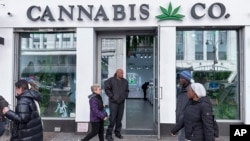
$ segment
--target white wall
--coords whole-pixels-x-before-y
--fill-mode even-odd
[[[160,101],[160,123],[175,123],[175,118],[176,98],[176,81],[175,83],[176,77],[176,63],[175,65],[176,60],[175,53],[172,52],[176,52],[176,28],[174,27],[160,27],[160,64],[160,87],[162,87],[162,98]]]
[[[207,11],[210,5],[218,1],[212,0],[207,0],[201,3],[206,3],[206,10],[199,7],[196,10],[198,15],[206,14],[202,19],[198,20],[193,19],[190,13],[192,6],[200,1],[195,0],[189,1],[178,0],[172,1],[162,1],[142,0],[138,1],[132,0],[104,0],[75,0],[71,1],[67,0],[60,0],[60,4],[55,0],[42,0],[44,1],[36,0],[18,0],[6,0],[0,2],[6,5],[4,6],[0,5],[0,19],[1,17],[0,27],[77,27],[133,27],[144,26],[148,27],[155,26],[159,25],[159,24],[167,26],[211,26],[240,25],[250,25],[249,8],[249,0],[240,0],[236,1],[230,0],[219,0],[220,3],[224,4],[226,9],[226,14],[230,14],[230,17],[227,19],[223,17],[219,19],[213,19],[208,16]],[[171,2],[173,9],[181,5],[179,13],[185,16],[183,21],[172,21],[170,20],[158,22],[156,16],[162,14],[160,7],[161,6],[167,9],[169,2]],[[31,14],[35,17],[42,16],[43,13],[46,6],[50,8],[51,13],[56,21],[51,22],[47,21],[38,21],[34,22],[28,19],[26,15],[28,8],[34,5],[41,6],[41,13],[37,9]],[[78,15],[77,5],[81,5],[88,9],[88,5],[94,5],[93,12],[92,20],[90,20],[83,15],[84,21],[77,21]],[[124,5],[126,13],[126,18],[122,21],[113,21],[113,9],[112,5],[117,5],[120,4]],[[64,21],[59,21],[59,5],[62,5],[70,11],[69,5],[73,5],[74,7],[73,21],[66,17]],[[149,4],[149,12],[150,14],[148,20],[140,20],[139,9],[141,4]],[[104,21],[101,19],[98,21],[93,20],[95,17],[100,6],[102,5],[110,21]],[[136,20],[134,21],[129,21],[130,16],[131,12],[128,4],[135,4],[135,8],[134,12]],[[215,14],[217,17],[220,13],[220,9],[214,8]],[[7,14],[9,11],[12,15],[10,16]]]
[[[241,111],[245,114],[243,115],[244,117],[244,121],[245,119],[244,123],[246,124],[250,124],[250,101],[249,103],[250,97],[250,80],[249,82],[250,74],[250,63],[247,61],[250,60],[250,26],[246,26],[245,29],[245,40],[244,44],[245,48],[244,52],[245,62],[244,60],[245,64],[244,69],[245,67],[244,73],[245,77],[243,78],[247,79],[245,81],[243,98],[242,98],[244,102],[242,103],[244,104],[243,107],[245,108],[241,108],[245,111]]]
[[[14,75],[13,70],[13,62],[14,48],[14,40],[13,29],[11,28],[0,28],[0,37],[3,37],[5,42],[4,45],[0,45],[0,79],[0,95],[1,95],[10,103],[10,107],[13,108],[13,98],[14,100],[13,88],[14,84],[13,79]]]
[[[94,81],[94,77],[93,77],[95,72],[94,69],[94,60],[93,62],[94,56],[94,38],[94,32],[93,28],[77,28],[77,59],[76,80],[76,119],[75,117],[76,122],[84,122],[89,121],[89,115],[90,111],[89,106],[89,100],[87,96],[91,94],[91,90],[90,88]]]
[[[86,1],[78,0],[71,1],[67,0],[54,1],[50,0],[32,0],[34,1],[26,0],[19,1],[13,0],[2,1],[5,6],[0,5],[0,36],[5,38],[5,46],[0,45],[0,79],[0,92],[8,101],[12,101],[14,95],[13,92],[13,61],[14,49],[13,27],[24,28],[22,27],[37,28],[46,27],[50,28],[57,27],[77,27],[77,45],[76,98],[76,122],[89,121],[89,105],[87,96],[91,93],[90,88],[94,81],[94,76],[95,72],[93,59],[95,43],[93,27],[110,27],[114,28],[121,27],[157,27],[160,23],[160,42],[160,85],[162,88],[161,111],[160,119],[161,123],[175,123],[176,90],[175,75],[176,68],[172,66],[176,66],[175,52],[176,48],[176,26],[210,26],[250,25],[250,21],[249,0],[237,0],[239,1],[220,0],[226,7],[226,12],[232,15],[227,19],[223,18],[216,20],[209,18],[206,11],[198,11],[201,12],[205,12],[206,16],[200,20],[194,20],[190,15],[191,6],[200,1],[188,1],[178,0],[172,1],[173,8],[181,6],[179,13],[185,15],[184,21],[165,21],[159,22],[154,16],[161,14],[160,6],[167,8],[169,1],[161,1],[143,0],[139,1],[131,0],[115,0],[117,1],[109,0],[84,0]],[[77,9],[74,10],[74,21],[67,19],[64,21],[58,21],[58,5],[62,5],[66,7],[69,5],[81,5],[83,6],[92,5],[96,6],[93,9],[94,17],[100,5],[102,5],[106,11],[110,21],[97,21],[91,20],[77,21]],[[143,3],[150,4],[150,16],[148,20],[139,20],[139,15],[136,15],[137,21],[129,21],[128,17],[122,21],[113,21],[113,11],[112,4],[122,4],[126,7],[126,11],[129,16],[130,13],[128,4],[136,4],[136,8],[135,13],[138,14],[138,6]],[[250,124],[250,104],[248,101],[250,98],[250,83],[247,78],[250,78],[250,73],[246,73],[250,71],[250,63],[246,63],[250,58],[250,26],[245,27],[245,76],[245,98],[245,123]],[[26,16],[27,8],[33,5],[41,6],[42,12],[47,4],[51,9],[52,14],[54,15],[56,20],[55,22],[43,21],[32,22]],[[210,5],[218,1],[210,0],[205,1],[207,10]],[[8,12],[12,12],[12,16],[7,15]],[[38,12],[33,14],[42,14]]]

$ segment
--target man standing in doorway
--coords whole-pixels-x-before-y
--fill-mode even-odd
[[[124,137],[121,135],[122,121],[123,114],[124,110],[124,104],[125,100],[128,96],[129,91],[128,82],[123,76],[124,73],[122,69],[117,69],[116,72],[113,77],[110,78],[104,82],[104,86],[105,92],[109,98],[109,105],[110,111],[109,120],[109,124],[106,133],[106,139],[109,141],[113,141],[112,134],[112,132],[115,125],[115,131],[114,129],[115,135],[115,136],[121,139]]]
[[[176,123],[180,122],[184,115],[184,109],[187,104],[189,100],[187,94],[187,90],[191,83],[192,78],[191,75],[190,71],[184,70],[179,75],[179,81],[180,87],[178,91],[177,92],[177,98],[176,115]],[[178,141],[185,141],[185,130],[183,127],[178,133]]]

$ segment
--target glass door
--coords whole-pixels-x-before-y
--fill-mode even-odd
[[[154,41],[153,59],[153,85],[151,89],[152,89],[153,93],[153,117],[154,129],[158,139],[160,139],[160,100],[159,102],[160,96],[159,78],[159,63],[158,65],[159,59],[159,53],[158,40],[158,36],[155,36]]]
[[[124,36],[99,36],[98,39],[98,56],[97,54],[98,60],[98,73],[97,79],[99,84],[101,84],[102,90],[102,95],[104,103],[104,105],[107,105],[108,107],[108,98],[104,91],[104,81],[113,76],[118,68],[120,68],[124,70],[124,74],[127,74],[126,73],[126,47],[126,37]],[[126,112],[124,112],[122,124],[124,129],[125,128],[126,123]],[[126,77],[125,75],[123,76]]]

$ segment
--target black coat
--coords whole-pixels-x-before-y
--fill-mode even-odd
[[[11,120],[13,121],[13,126],[11,134],[11,141],[43,141],[43,130],[41,118],[39,114],[38,110],[34,101],[36,99],[39,103],[41,100],[41,96],[39,92],[31,90],[26,90],[20,95],[16,96],[17,100],[17,104],[15,108],[15,112],[11,110],[10,110],[6,113],[6,117]]]
[[[200,101],[189,101],[188,105],[185,107],[184,112],[184,116],[181,120],[181,121],[177,123],[175,127],[170,131],[174,134],[175,134],[183,127],[185,127],[185,135],[186,139],[193,141],[215,141],[214,132],[213,122],[213,118],[212,105],[208,97],[203,97],[198,100]]]
[[[116,77],[112,77],[110,78],[104,82],[104,86],[105,92],[109,98],[109,101],[115,103],[120,104],[118,103],[123,103],[128,96],[129,90],[128,86],[128,82],[127,80],[123,78],[118,80]]]
[[[185,107],[188,103],[189,99],[187,95],[187,89],[190,85],[189,83],[188,85],[182,86],[181,85],[180,90],[176,91],[178,92],[177,96],[176,109],[176,122],[180,122],[178,121],[183,117],[184,113],[184,109]]]

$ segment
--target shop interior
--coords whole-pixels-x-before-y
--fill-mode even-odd
[[[129,81],[129,87],[130,91],[128,96],[126,109],[127,115],[126,113],[127,124],[126,128],[129,129],[142,129],[144,130],[149,129],[153,129],[153,97],[152,93],[153,79],[153,36],[132,36],[128,37],[127,35],[127,40],[130,39],[133,43],[136,37],[137,37],[137,42],[140,42],[138,46],[131,44],[131,46],[127,45],[127,51],[126,64],[127,68],[126,70],[127,74],[127,78]],[[147,88],[145,90],[146,93],[144,98],[143,88]]]
[[[154,36],[138,35],[130,35],[126,37],[126,57],[125,61],[121,60],[124,50],[121,49],[124,42],[124,40],[119,39],[107,38],[102,40],[102,56],[101,60],[102,64],[102,83],[111,76],[112,76],[116,67],[123,66],[122,62],[126,63],[126,78],[129,83],[129,88],[130,92],[126,101],[126,114],[124,115],[126,119],[126,131],[132,130],[141,131],[153,131],[153,93],[152,89],[153,83],[153,64]],[[108,99],[103,90],[103,95],[104,103],[108,103]],[[146,94],[145,97],[142,87],[143,83],[147,83],[145,90]],[[149,132],[143,132],[147,134]]]

